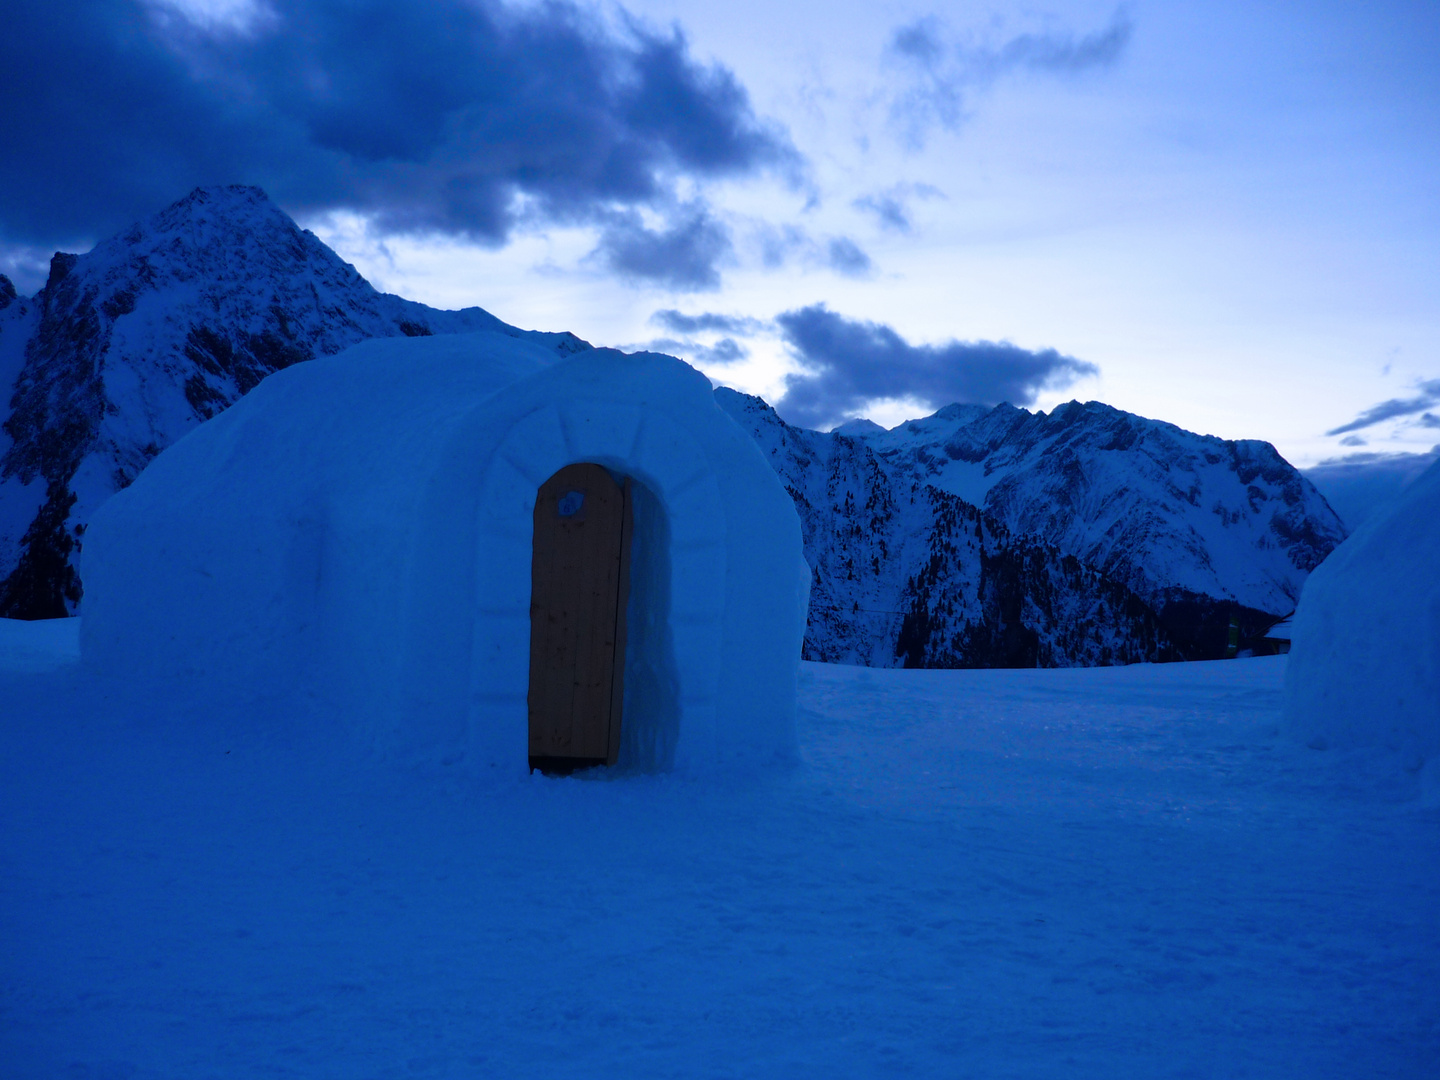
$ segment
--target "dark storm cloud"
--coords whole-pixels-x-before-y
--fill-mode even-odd
[[[1440,403],[1440,378],[1419,383],[1418,389],[1422,392],[1417,396],[1405,399],[1391,399],[1371,407],[1349,422],[1325,433],[1333,436],[1364,429],[1384,421],[1423,413]],[[1422,417],[1421,426],[1429,426]]]
[[[1050,31],[1020,34],[994,46],[965,45],[954,42],[946,25],[937,16],[928,16],[897,28],[889,44],[889,55],[909,71],[913,84],[893,102],[892,115],[911,142],[922,141],[926,127],[935,122],[953,130],[965,116],[967,92],[984,88],[1008,73],[1026,70],[1063,76],[1111,66],[1123,55],[1133,35],[1134,24],[1125,8],[1120,8],[1105,28],[1080,36],[1068,31]]]
[[[688,315],[674,309],[660,309],[651,314],[650,321],[676,334],[689,334],[713,332],[745,336],[753,334],[763,329],[766,325],[764,321],[751,317],[706,312],[695,315]]]
[[[732,246],[728,230],[702,207],[690,207],[687,213],[677,214],[670,227],[654,230],[647,228],[635,213],[618,216],[606,225],[595,253],[608,267],[622,277],[652,281],[678,291],[705,291],[718,289],[720,284],[718,261],[730,253]]]
[[[789,421],[810,426],[830,424],[857,415],[869,400],[910,396],[938,405],[956,402],[992,405],[1004,401],[1019,405],[1031,404],[1040,389],[1065,385],[1079,377],[1099,373],[1095,365],[1050,350],[1030,351],[1006,342],[950,342],[940,345],[911,345],[887,325],[847,319],[819,304],[776,316],[784,338],[810,371],[787,376],[787,391],[778,407]]]
[[[669,214],[677,176],[711,178],[774,169],[793,175],[800,159],[785,135],[755,116],[745,91],[728,70],[695,62],[679,29],[661,33],[632,22],[618,32],[564,0],[512,8],[489,0],[293,0],[245,29],[189,21],[154,0],[49,0],[8,6],[0,39],[0,146],[0,240],[43,245],[97,238],[159,208],[200,183],[256,182],[294,212],[346,208],[366,213],[382,231],[436,232],[501,243],[522,212],[543,221],[608,222],[602,253],[622,272],[675,284],[716,280],[696,259],[724,255],[729,242],[716,222],[683,206],[660,232],[645,230],[623,212],[644,206]]]
[[[690,340],[680,340],[669,338],[654,339],[645,345],[646,350],[676,356],[702,367],[723,365],[743,360],[749,356],[749,350],[727,336],[711,346]]]

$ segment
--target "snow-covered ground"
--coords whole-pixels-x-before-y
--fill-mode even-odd
[[[1416,780],[1376,753],[1308,750],[1277,735],[1285,658],[1120,669],[899,671],[806,665],[802,673],[801,766],[755,780],[628,776],[484,781],[463,773],[406,771],[370,760],[347,740],[343,720],[304,700],[239,711],[203,693],[100,683],[66,661],[64,640],[45,665],[20,631],[0,637],[0,1071],[5,1078],[400,1077],[1435,1077],[1440,1048],[1440,811],[1419,808]]]

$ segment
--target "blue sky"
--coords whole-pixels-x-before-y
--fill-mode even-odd
[[[1217,3],[887,4],[636,3],[596,6],[224,0],[59,0],[22,9],[1,68],[10,99],[31,105],[0,120],[8,161],[0,170],[0,265],[28,292],[48,251],[83,247],[201,183],[256,182],[384,289],[444,307],[477,303],[522,326],[571,330],[598,344],[657,347],[689,358],[718,381],[763,394],[793,419],[823,426],[858,412],[890,424],[958,399],[1048,406],[1090,397],[1205,433],[1268,439],[1298,465],[1346,453],[1426,450],[1440,438],[1440,9],[1434,4]]]

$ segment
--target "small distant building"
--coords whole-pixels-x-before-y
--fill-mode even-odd
[[[1294,617],[1294,611],[1271,624],[1259,637],[1255,649],[1255,655],[1273,655],[1289,653],[1291,645],[1291,633]]]
[[[233,407],[173,444],[97,512],[84,538],[82,651],[88,662],[129,678],[192,679],[216,695],[329,700],[382,753],[516,771],[597,764],[695,770],[793,755],[797,676],[809,583],[795,507],[752,439],[716,405],[707,378],[674,357],[599,349],[563,357],[532,341],[483,333],[368,341],[341,355],[278,371]]]

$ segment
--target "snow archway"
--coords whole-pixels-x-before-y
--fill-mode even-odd
[[[793,755],[795,684],[809,581],[794,506],[753,442],[714,402],[708,379],[673,357],[592,350],[559,360],[538,345],[492,334],[367,342],[339,356],[277,372],[233,408],[176,442],[97,514],[85,540],[82,646],[89,661],[130,677],[197,678],[227,694],[283,695],[302,687],[338,704],[381,753],[517,771],[526,769],[529,593],[533,511],[539,485],[565,465],[592,461],[632,480],[636,497],[622,767],[693,771]]]
[[[477,608],[472,676],[473,729],[506,741],[491,746],[491,756],[512,756],[512,742],[525,734],[493,720],[497,714],[515,716],[524,712],[528,672],[531,534],[528,527],[539,485],[568,463],[594,462],[630,478],[637,488],[625,670],[629,724],[622,729],[621,764],[635,769],[670,767],[684,729],[686,755],[700,760],[718,757],[716,713],[720,666],[707,658],[721,657],[725,642],[726,519],[719,485],[703,451],[688,433],[658,412],[586,401],[572,401],[544,407],[517,421],[504,433],[482,481],[477,533],[478,562],[494,568],[500,588],[482,588]]]

